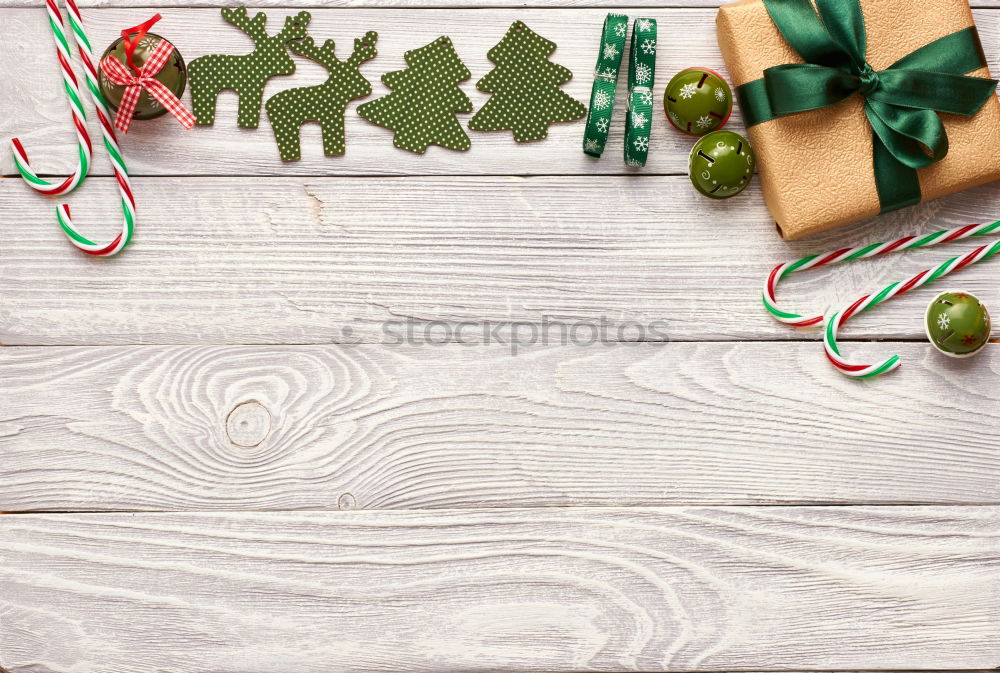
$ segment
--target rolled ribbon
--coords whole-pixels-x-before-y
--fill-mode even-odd
[[[845,375],[855,378],[872,378],[896,369],[901,363],[899,355],[894,355],[877,364],[870,365],[852,362],[843,357],[837,343],[837,335],[842,324],[855,315],[893,298],[978,262],[986,260],[1000,253],[1000,239],[961,256],[952,258],[931,269],[927,269],[902,282],[893,283],[878,292],[865,295],[842,310],[833,313],[828,321],[823,315],[805,315],[792,312],[778,307],[776,297],[777,284],[789,274],[836,263],[879,256],[893,252],[937,245],[973,237],[982,236],[1000,231],[1000,221],[987,224],[973,224],[946,230],[940,230],[924,236],[908,236],[889,241],[813,255],[775,267],[766,281],[762,297],[765,308],[777,320],[793,327],[819,326],[826,320],[824,335],[824,349],[829,360]]]
[[[628,80],[628,106],[626,110],[626,125],[624,149],[625,164],[629,166],[640,167],[646,164],[651,133],[653,110],[653,95],[652,91],[654,83],[657,35],[657,24],[655,19],[647,18],[639,18],[634,21],[631,41]]]
[[[917,171],[946,157],[949,142],[938,112],[972,117],[994,94],[998,81],[964,75],[987,65],[974,25],[929,43],[878,72],[867,61],[866,27],[859,0],[816,0],[815,9],[811,0],[762,0],[772,21],[791,48],[806,62],[774,66],[764,71],[764,77],[736,88],[747,127],[787,115],[836,104],[857,93],[864,99],[866,116],[873,134],[873,170],[882,213],[920,202],[922,198]]]
[[[140,94],[144,89],[176,118],[185,129],[190,130],[196,122],[193,114],[185,108],[183,104],[171,90],[155,78],[162,69],[174,50],[174,46],[165,40],[161,40],[143,66],[137,69],[134,74],[119,60],[110,54],[101,61],[101,69],[111,82],[126,89],[118,109],[115,120],[115,127],[124,133],[128,132]],[[126,44],[126,49],[131,62],[131,53]],[[134,69],[135,65],[130,62],[129,66]]]
[[[619,71],[626,41],[628,16],[619,14],[609,13],[605,19],[602,31],[601,45],[595,70],[588,114],[584,133],[583,152],[591,156],[600,157],[604,150],[608,136],[615,98]]]

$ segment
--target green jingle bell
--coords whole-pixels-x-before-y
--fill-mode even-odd
[[[732,111],[732,92],[728,84],[721,75],[707,68],[688,68],[677,73],[667,85],[664,95],[664,109],[668,119],[675,128],[686,134],[699,137],[721,128],[728,120]]]
[[[715,131],[701,138],[692,149],[689,161],[689,176],[696,189],[705,196],[715,199],[725,199],[736,195],[743,191],[751,181],[755,167],[755,156],[749,143],[743,136],[731,131]]]
[[[187,71],[185,63],[179,52],[175,48],[161,70],[155,77],[179,98],[183,95],[187,81]],[[148,120],[166,114],[167,110],[144,89],[138,99],[133,119]],[[139,40],[133,53],[133,63],[136,68],[141,68],[163,38],[153,33],[146,32]],[[116,85],[109,80],[103,71],[99,69],[99,87],[110,107],[117,111],[125,91],[125,87]],[[101,60],[110,55],[119,60],[127,66],[128,61],[123,38],[120,37],[105,50]]]
[[[925,325],[927,336],[935,348],[946,355],[953,357],[968,357],[978,352],[988,343],[991,330],[991,320],[986,307],[973,295],[962,292],[946,292],[935,298],[928,307],[925,319]]]

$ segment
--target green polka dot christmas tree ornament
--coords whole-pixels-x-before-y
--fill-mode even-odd
[[[741,193],[751,181],[755,166],[755,157],[749,142],[737,133],[723,130],[710,133],[699,140],[691,151],[689,162],[689,176],[696,189],[705,196],[715,199],[726,199]]]
[[[925,326],[928,337],[934,347],[941,352],[952,357],[966,357],[976,354],[988,343],[991,330],[991,320],[986,307],[973,295],[962,292],[946,292],[935,298],[928,307],[925,318]]]
[[[289,43],[289,49],[298,55],[311,59],[326,68],[329,74],[327,80],[320,85],[284,90],[269,98],[265,105],[282,161],[297,160],[301,157],[300,128],[305,121],[317,121],[321,125],[324,153],[328,156],[343,155],[345,150],[344,115],[348,101],[371,94],[371,84],[359,73],[360,64],[376,56],[377,33],[369,31],[361,39],[355,39],[353,52],[344,62],[336,57],[334,40],[326,40],[321,47],[316,45],[311,37]]]
[[[237,124],[244,128],[258,128],[265,84],[272,76],[293,74],[295,70],[295,63],[286,49],[286,43],[304,38],[311,15],[303,10],[293,17],[287,17],[283,29],[274,35],[268,35],[265,28],[266,14],[258,13],[250,19],[245,6],[234,9],[224,8],[220,11],[224,19],[247,34],[254,41],[255,49],[248,54],[239,55],[217,54],[202,56],[193,60],[188,69],[192,94],[193,112],[199,125],[210,125],[214,123],[217,97],[222,90],[235,90],[239,95]]]
[[[706,68],[688,68],[677,73],[668,84],[664,93],[664,110],[671,125],[681,132],[698,137],[719,129],[727,123],[732,111],[732,92],[727,82],[718,73]]]
[[[457,112],[471,113],[474,104],[456,84],[471,77],[471,73],[461,61],[450,38],[443,36],[423,47],[409,51],[403,56],[409,68],[385,74],[381,80],[393,93],[358,106],[358,114],[372,123],[394,130],[394,146],[417,153],[424,153],[430,144],[435,144],[454,150],[467,150],[471,145],[470,139],[455,116]]]
[[[477,88],[492,95],[485,105],[470,120],[468,128],[479,131],[512,130],[516,142],[526,142],[546,138],[550,123],[571,121],[587,115],[587,107],[561,90],[558,86],[573,78],[570,70],[549,60],[557,45],[540,36],[520,21],[515,21],[502,40],[489,51],[487,56],[497,66],[477,83]]]

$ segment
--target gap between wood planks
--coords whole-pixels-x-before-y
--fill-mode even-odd
[[[248,347],[292,347],[311,346],[322,347],[379,346],[394,347],[396,344],[379,341],[360,340],[347,342],[332,341],[320,343],[312,341],[294,342],[294,341],[237,343],[225,341],[213,342],[171,342],[167,344],[153,343],[88,343],[8,344],[0,343],[0,348],[65,348],[69,347],[94,348],[145,348],[166,345],[173,347],[211,347],[215,346]],[[652,340],[617,341],[611,343],[624,345],[637,344],[697,344],[701,345],[765,344],[778,343],[797,344],[810,343],[810,340],[782,338],[764,338],[750,339],[705,339],[677,338],[666,341]],[[924,338],[888,338],[838,337],[837,343],[872,344],[923,344],[928,341]],[[455,341],[426,342],[420,345],[428,347],[451,346],[475,346],[484,344],[478,341]],[[991,345],[1000,344],[1000,337],[989,340]],[[539,326],[543,323],[530,323],[522,322],[518,324],[530,326]],[[821,346],[821,335],[817,333],[815,343]],[[440,320],[427,320],[428,323],[448,322]]]
[[[31,509],[7,511],[0,511],[0,516],[51,515],[87,515],[102,516],[140,514],[199,514],[203,515],[272,513],[277,514],[346,514],[359,512],[413,514],[483,511],[502,513],[541,509],[566,511],[571,510],[662,510],[716,507],[747,509],[795,509],[870,507],[890,508],[934,507],[941,506],[954,507],[987,508],[1000,506],[1000,501],[955,501],[943,506],[940,502],[924,501],[900,501],[896,502],[859,500],[848,503],[832,501],[794,501],[750,504],[725,501],[714,502],[698,501],[661,504],[581,505],[529,505],[509,507],[493,507],[480,505],[463,507],[431,508],[371,509],[361,507],[354,509],[323,508],[275,509],[132,509],[122,510],[66,509]],[[856,669],[849,669],[857,673],[864,673]],[[934,673],[947,673],[937,669]],[[958,670],[980,670],[976,669],[953,669]],[[712,673],[726,673],[721,670]],[[994,671],[998,669],[982,669]]]

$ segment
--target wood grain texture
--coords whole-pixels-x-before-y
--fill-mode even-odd
[[[581,153],[583,122],[552,125],[547,141],[515,144],[509,133],[471,132],[472,150],[458,153],[434,146],[421,156],[393,147],[391,132],[359,118],[354,108],[364,100],[352,102],[347,112],[345,157],[323,157],[318,124],[303,127],[303,160],[282,164],[265,114],[258,131],[236,128],[236,94],[223,93],[215,126],[185,131],[169,118],[134,124],[123,145],[132,175],[448,175],[686,174],[691,139],[671,129],[662,113],[655,114],[649,163],[640,171],[625,168],[621,154],[625,84],[621,84],[608,149],[601,161]],[[342,51],[367,29],[379,31],[378,58],[363,64],[361,71],[373,84],[373,98],[388,92],[379,80],[383,73],[404,68],[403,52],[424,45],[447,31],[473,76],[463,87],[479,110],[489,96],[476,90],[473,83],[493,68],[485,55],[517,18],[559,45],[552,59],[576,73],[564,90],[583,102],[588,102],[604,9],[510,9],[446,10],[322,9],[315,11],[309,31],[321,38],[334,37]],[[8,70],[0,112],[0,139],[19,135],[39,169],[58,173],[72,168],[74,143],[65,96],[60,88],[56,60],[46,51],[39,53],[24,36],[34,36],[50,49],[45,13],[39,9],[7,9],[0,20],[0,60]],[[674,72],[694,64],[726,72],[715,38],[714,9],[655,10],[621,9],[633,16],[650,15],[661,19],[657,97]],[[173,40],[187,60],[208,53],[246,53],[250,47],[248,38],[222,20],[216,9],[170,9],[156,29]],[[132,26],[149,13],[144,10],[112,8],[87,11],[88,30],[99,49],[114,40],[123,26]],[[1000,73],[1000,11],[978,10],[975,16],[992,71]],[[267,84],[266,96],[287,88],[321,83],[328,76],[320,66],[298,57],[295,76],[274,78]],[[100,150],[91,174],[111,176],[111,166]],[[9,151],[0,153],[0,171],[11,176],[15,171]],[[289,10],[272,12],[271,23],[277,23]],[[736,113],[730,127],[741,131],[742,123]],[[99,137],[96,121],[91,119],[94,137]]]
[[[1000,509],[995,507],[713,508],[562,510],[412,513],[32,515],[0,517],[0,645],[0,664],[14,673],[141,673],[213,671],[229,673],[328,673],[332,671],[664,671],[947,668],[986,668],[1000,662]]]
[[[0,348],[0,442],[0,510],[385,509],[696,503],[1000,503],[1000,468],[993,439],[1000,434],[1000,411],[988,382],[1000,372],[1000,346],[990,346],[974,363],[940,357],[927,345],[847,345],[861,358],[901,351],[906,365],[893,375],[866,384],[840,377],[823,358],[819,344],[667,344],[522,348],[515,357],[502,347],[471,346]]]
[[[684,177],[462,177],[331,179],[136,179],[141,204],[137,235],[130,249],[114,260],[93,259],[72,250],[54,221],[52,203],[32,193],[18,180],[0,180],[0,344],[280,343],[387,342],[386,323],[414,321],[416,337],[470,341],[510,337],[520,323],[607,324],[610,340],[816,339],[815,333],[797,333],[776,323],[761,307],[759,289],[773,265],[805,254],[977,221],[992,221],[1000,211],[1000,187],[988,186],[794,244],[780,242],[756,190],[739,199],[713,203],[697,195]],[[939,248],[896,255],[800,274],[785,284],[778,295],[792,308],[827,310],[975,247],[968,241]],[[847,325],[843,337],[924,339],[922,314],[934,292],[929,288],[880,307]],[[114,235],[120,216],[113,179],[93,179],[73,197],[78,226],[100,239]],[[996,283],[998,260],[966,269],[946,283],[978,294],[987,305],[1000,305]],[[658,334],[649,326],[665,321]]]

